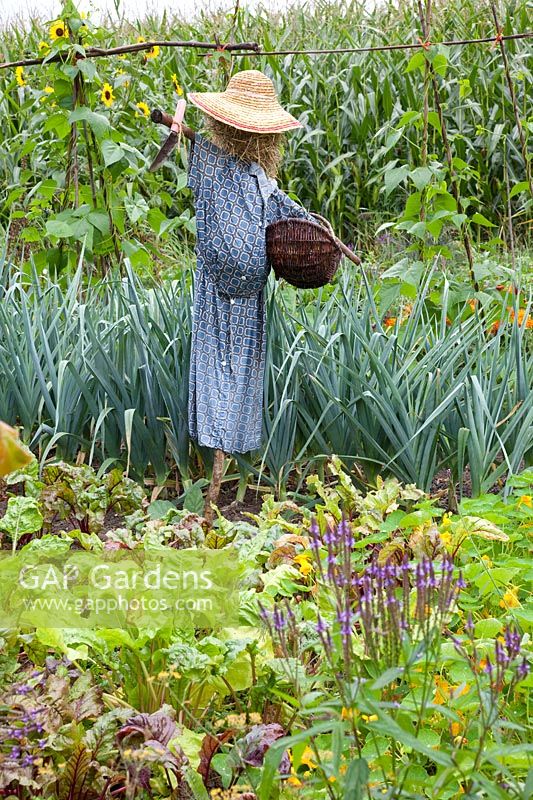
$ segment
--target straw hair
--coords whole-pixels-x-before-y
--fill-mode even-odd
[[[205,113],[222,123],[246,132],[271,134],[284,132],[301,126],[297,119],[282,108],[278,101],[274,85],[266,75],[256,70],[245,70],[232,75],[225,92],[190,93],[188,99]]]
[[[284,133],[268,134],[263,133],[257,134],[239,130],[234,127],[225,124],[205,114],[206,129],[210,140],[218,147],[230,155],[247,163],[255,162],[260,165],[269,178],[276,178],[283,153]]]

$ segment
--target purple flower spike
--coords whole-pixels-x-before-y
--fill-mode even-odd
[[[340,624],[341,628],[341,634],[344,639],[348,639],[351,635],[352,629],[352,624],[353,614],[349,609],[338,611],[337,620]]]
[[[521,639],[520,635],[517,630],[507,627],[504,632],[504,640],[510,660],[518,656],[520,652]]]
[[[287,624],[287,621],[283,613],[280,609],[276,607],[273,613],[273,621],[275,630],[279,632],[285,628]]]
[[[351,527],[349,520],[343,516],[343,517],[339,523],[337,532],[339,540],[343,541],[345,545],[348,549],[351,549],[354,543]]]
[[[323,619],[319,614],[316,629],[319,634],[324,634],[329,630],[329,626]]]
[[[529,665],[525,658],[524,658],[517,668],[517,676],[518,680],[524,680],[529,673],[530,669]]]
[[[310,527],[310,531],[311,541],[313,548],[318,549],[322,543],[321,539],[320,530],[316,518],[313,518]]]

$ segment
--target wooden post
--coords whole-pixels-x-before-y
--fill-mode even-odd
[[[212,525],[214,513],[211,503],[216,503],[219,497],[223,472],[225,455],[224,451],[219,449],[215,449],[211,483],[207,490],[204,508],[204,517],[210,527]]]

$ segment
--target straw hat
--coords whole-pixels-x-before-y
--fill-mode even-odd
[[[232,76],[225,91],[221,92],[189,93],[188,99],[205,113],[217,120],[240,130],[255,133],[278,133],[300,127],[301,123],[279,105],[274,85],[271,80],[258,70],[244,70]]]

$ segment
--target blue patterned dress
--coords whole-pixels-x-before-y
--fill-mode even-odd
[[[190,436],[202,445],[229,453],[243,453],[260,448],[262,443],[263,384],[266,350],[266,316],[264,289],[268,273],[263,232],[268,223],[289,217],[313,218],[282,192],[256,163],[248,164],[229,155],[197,133],[190,152],[188,183],[194,193],[197,230],[195,285],[188,408]],[[235,266],[225,272],[217,267],[222,260]],[[222,253],[228,258],[216,260],[218,253]],[[260,243],[258,247],[249,246],[255,241]]]

